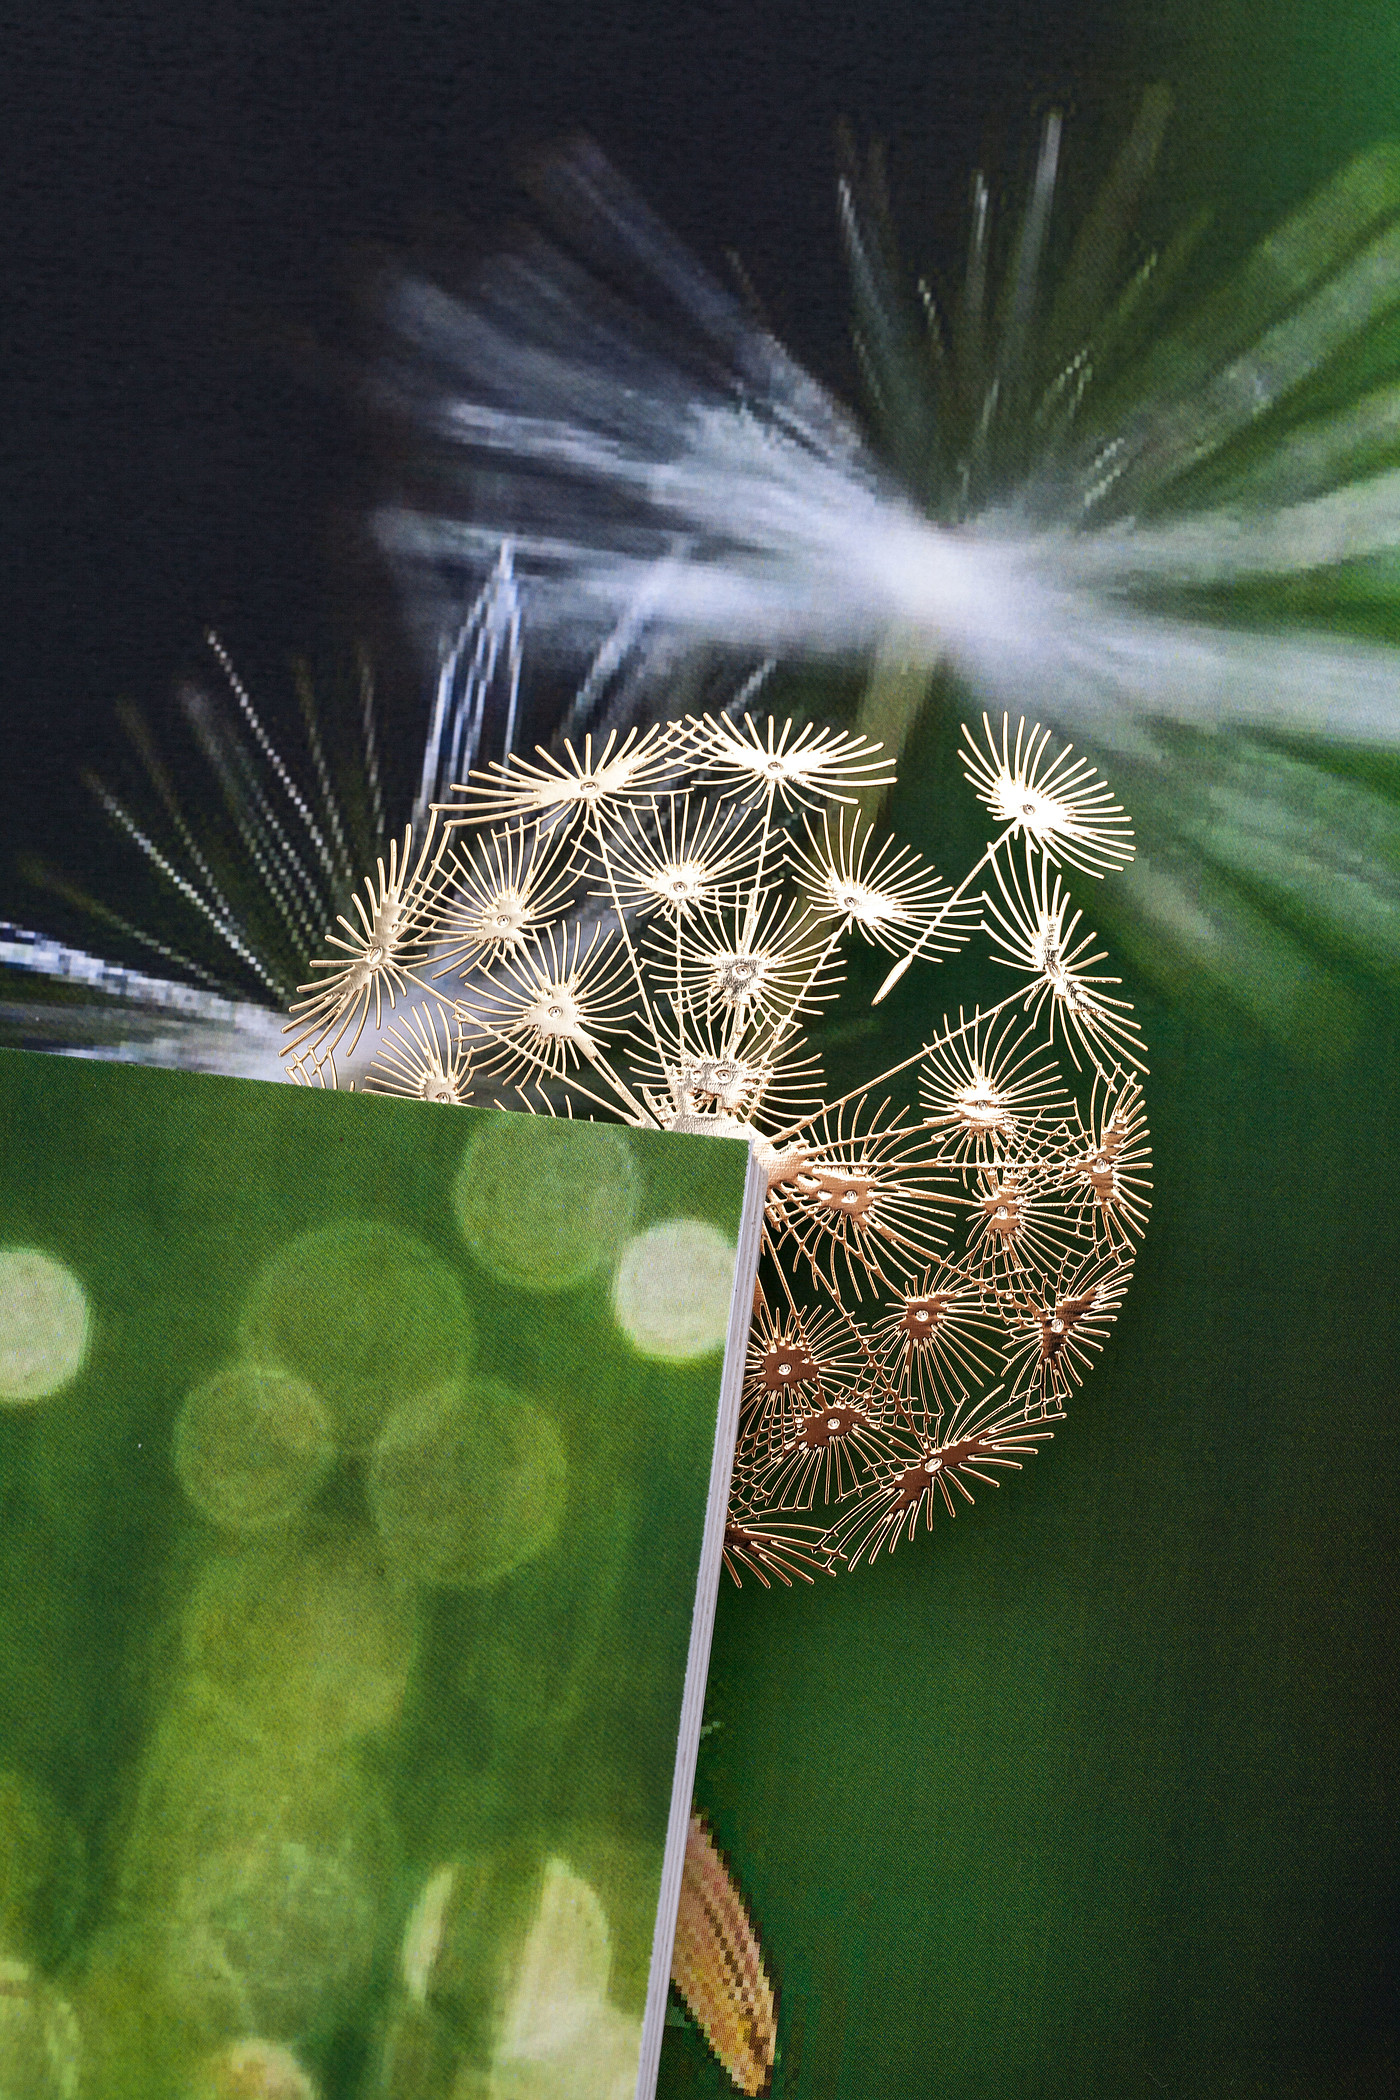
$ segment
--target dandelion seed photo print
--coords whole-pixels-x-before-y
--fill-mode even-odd
[[[630,2100],[639,2083],[649,1989],[659,2036],[673,1914],[657,1914],[664,1854],[675,1816],[678,1872],[691,1781],[680,1722],[696,1616],[708,1627],[719,1570],[721,1505],[710,1522],[709,1577],[700,1576],[721,1410],[721,1369],[734,1306],[747,1165],[744,1147],[540,1117],[433,1113],[412,1104],[2,1052],[0,1072],[0,2092],[27,2100],[231,2100],[236,2094],[350,2100],[362,2095]]]

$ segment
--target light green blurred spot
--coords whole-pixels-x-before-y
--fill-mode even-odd
[[[133,1814],[124,1836],[115,1893],[116,1914],[136,1925],[143,1920],[160,1934],[185,1882],[201,1861],[268,1838],[293,1839],[310,1851],[354,1860],[361,1875],[373,1883],[396,1870],[397,1840],[389,1810],[369,1761],[347,1750],[345,1738],[283,1726],[272,1732],[259,1728],[263,1713],[230,1697],[230,1685],[191,1671],[177,1681],[171,1701],[146,1739]]]
[[[528,1934],[506,2006],[492,2065],[491,2100],[623,2100],[635,2090],[640,2056],[641,2022],[621,2014],[607,1998],[613,1952],[608,1922],[596,1891],[564,1860],[553,1856],[546,1863],[539,1909]]]
[[[261,2038],[245,2038],[232,2042],[207,2057],[197,2066],[188,2089],[188,2100],[318,2100],[319,2089],[292,2052],[279,2045]]]
[[[630,1241],[619,1265],[613,1291],[613,1311],[625,1334],[640,1354],[671,1360],[688,1360],[722,1347],[726,1335],[734,1283],[735,1245],[714,1226],[696,1219],[676,1219],[657,1224]]]
[[[71,1382],[81,1368],[87,1352],[91,1325],[88,1300],[79,1279],[62,1262],[34,1247],[0,1248],[0,1402],[29,1403],[51,1396]]]
[[[372,1533],[366,1528],[314,1523],[305,1534],[258,1542],[209,1559],[185,1612],[185,1663],[208,1678],[263,1735],[314,1748],[389,1727],[398,1716],[414,1652],[417,1615],[411,1594],[389,1578]]]
[[[367,1449],[390,1407],[407,1396],[452,1379],[469,1367],[474,1349],[472,1327],[459,1279],[427,1246],[388,1226],[355,1222],[302,1234],[277,1252],[252,1287],[239,1326],[239,1342],[250,1360],[285,1371],[311,1385],[328,1406],[336,1434],[347,1451]]]
[[[417,1579],[435,1584],[476,1589],[494,1583],[544,1550],[556,1536],[565,1506],[567,1463],[553,1419],[536,1406],[494,1381],[479,1380],[415,1397],[400,1404],[385,1425],[369,1467],[368,1494],[375,1522],[392,1562]]]
[[[638,1170],[626,1135],[616,1128],[503,1113],[482,1125],[468,1146],[453,1186],[454,1213],[473,1257],[497,1280],[513,1288],[534,1292],[557,1292],[576,1286],[601,1266],[610,1265],[635,1223],[640,1197]]]
[[[336,1445],[326,1410],[311,1386],[287,1373],[250,1363],[235,1363],[222,1368],[187,1395],[175,1424],[172,1461],[183,1490],[199,1513],[218,1526],[238,1532],[256,1531],[285,1522],[313,1498],[336,1460]]]
[[[621,2012],[640,2020],[645,2007],[664,1847],[659,1836],[649,1844],[623,1835],[607,1821],[578,1822],[562,1827],[557,1834],[558,1853],[596,1892],[609,1922],[612,1952],[607,1991],[610,2002]]]
[[[294,2042],[332,2034],[367,1980],[374,1944],[375,1908],[372,1888],[351,1859],[274,1833],[203,1858],[182,1884],[166,1943],[166,1986],[174,2003],[196,2028],[218,2034],[250,2022],[255,2032]],[[244,2085],[243,2092],[283,2092],[285,2088]]]
[[[78,2090],[80,2038],[72,2008],[23,1961],[0,1954],[0,2091],[7,2100],[73,2100]]]

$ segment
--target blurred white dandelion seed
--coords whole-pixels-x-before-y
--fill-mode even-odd
[[[1146,858],[1125,884],[1149,966],[1228,990],[1277,1027],[1289,1009],[1260,966],[1266,936],[1304,995],[1338,938],[1374,970],[1400,953],[1393,859],[1373,847],[1395,831],[1394,796],[1330,762],[1326,743],[1397,743],[1400,651],[1344,630],[1329,586],[1400,546],[1394,442],[1400,266],[1400,150],[1384,142],[1361,151],[1203,293],[1187,277],[1201,263],[1201,215],[1155,246],[1139,227],[1170,119],[1171,91],[1151,86],[1115,154],[1076,145],[1057,110],[1045,115],[1025,197],[1002,200],[975,175],[964,250],[945,267],[917,252],[923,228],[897,227],[882,146],[843,141],[838,198],[863,399],[858,416],[798,365],[742,298],[709,277],[591,145],[575,145],[538,167],[531,187],[542,225],[526,266],[509,252],[485,267],[463,300],[407,277],[388,296],[392,398],[436,441],[430,496],[378,522],[410,594],[441,597],[445,576],[476,581],[508,540],[536,631],[567,656],[629,618],[656,646],[873,663],[857,720],[896,760],[941,668],[951,669],[987,711],[968,758],[999,824],[1034,827],[1057,864],[1095,873],[1124,859],[1131,835],[1078,756],[1046,756],[1036,718],[1109,751],[1133,801]],[[721,758],[729,784],[806,795],[817,747],[734,731]],[[872,810],[881,771],[846,770],[830,745],[828,783]],[[1087,197],[1079,225],[1065,224],[1065,197]],[[1327,823],[1290,821],[1322,801]],[[1228,783],[1227,820],[1210,790]]]

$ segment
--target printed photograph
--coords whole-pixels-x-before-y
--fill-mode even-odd
[[[474,1110],[444,1118],[411,1103],[5,1052],[0,1068],[0,2088],[29,2100],[231,2100],[237,2095],[447,2100],[631,2100],[634,2095],[733,1288],[747,1149],[721,1141]]]

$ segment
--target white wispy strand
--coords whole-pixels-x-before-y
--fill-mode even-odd
[[[1308,378],[1327,357],[1400,301],[1400,233],[1389,224],[1251,349],[1223,359],[1199,394],[1134,409],[1116,440],[1097,442],[1033,488],[953,527],[924,518],[870,451],[850,418],[674,241],[589,148],[551,170],[545,202],[584,260],[543,245],[493,266],[466,304],[416,282],[399,287],[394,321],[407,347],[400,398],[444,447],[441,510],[388,510],[380,520],[383,539],[409,570],[478,574],[509,536],[535,631],[592,640],[645,597],[655,626],[739,650],[857,658],[893,632],[913,663],[950,661],[995,706],[1096,727],[1122,711],[1325,733],[1352,741],[1394,741],[1400,729],[1400,659],[1390,648],[1313,633],[1220,626],[1162,602],[1170,591],[1321,569],[1400,546],[1400,472],[1318,492],[1309,479],[1387,422],[1381,399],[1355,428],[1315,434],[1312,465],[1296,443],[1277,484],[1307,492],[1294,503],[1242,502],[1140,523],[1123,505],[1183,474]]]

